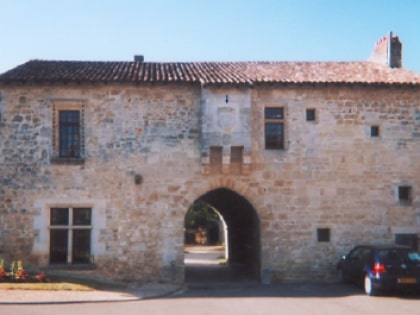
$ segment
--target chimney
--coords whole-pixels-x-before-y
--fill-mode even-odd
[[[142,55],[134,55],[134,61],[137,62],[144,62],[144,56]]]
[[[402,68],[402,44],[397,36],[394,36],[390,31],[389,35],[384,37],[377,42],[376,43],[372,53],[369,59],[369,61],[385,65],[391,68]]]

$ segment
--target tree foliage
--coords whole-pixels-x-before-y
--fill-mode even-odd
[[[212,208],[209,204],[201,200],[196,200],[191,206],[187,212],[185,219],[185,227],[192,228],[198,228],[199,226],[206,227],[210,222],[214,222],[219,220],[219,216]]]

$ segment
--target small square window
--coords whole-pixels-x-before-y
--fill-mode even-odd
[[[409,186],[399,186],[398,189],[398,197],[400,202],[406,203],[410,203],[411,201],[411,187]]]
[[[329,242],[330,240],[330,229],[328,228],[318,228],[317,231],[317,238],[318,242]]]
[[[316,113],[315,109],[306,109],[306,120],[309,121],[315,121],[316,119]]]
[[[379,137],[379,126],[371,126],[371,137]]]

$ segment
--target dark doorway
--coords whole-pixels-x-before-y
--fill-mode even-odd
[[[186,232],[185,239],[186,249],[191,250],[191,245],[197,245],[193,249],[197,255],[201,252],[204,257],[212,257],[219,260],[219,262],[195,264],[189,264],[185,259],[186,279],[187,282],[216,281],[234,281],[253,280],[255,281],[260,279],[260,245],[259,222],[256,212],[252,205],[242,196],[228,189],[220,188],[209,192],[197,199],[194,204],[206,205],[218,215],[223,223],[218,225],[220,229],[216,232],[215,216],[210,216],[210,223],[202,225],[208,227],[206,236],[192,236],[187,221],[185,226]],[[197,240],[201,240],[207,236],[207,243],[197,244]],[[223,224],[226,227],[226,231],[221,231]],[[187,250],[184,257],[192,254]],[[215,237],[218,232],[219,238]],[[198,233],[194,229],[193,233]],[[214,241],[219,239],[219,243]],[[187,214],[186,218],[191,214]],[[224,237],[220,236],[226,234]]]

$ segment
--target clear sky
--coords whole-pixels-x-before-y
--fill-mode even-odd
[[[135,54],[143,54],[146,61],[344,61],[367,60],[376,41],[391,31],[403,42],[403,67],[420,73],[420,1],[416,0],[121,0],[0,0],[0,73],[32,59],[55,60],[124,61],[132,61]]]

